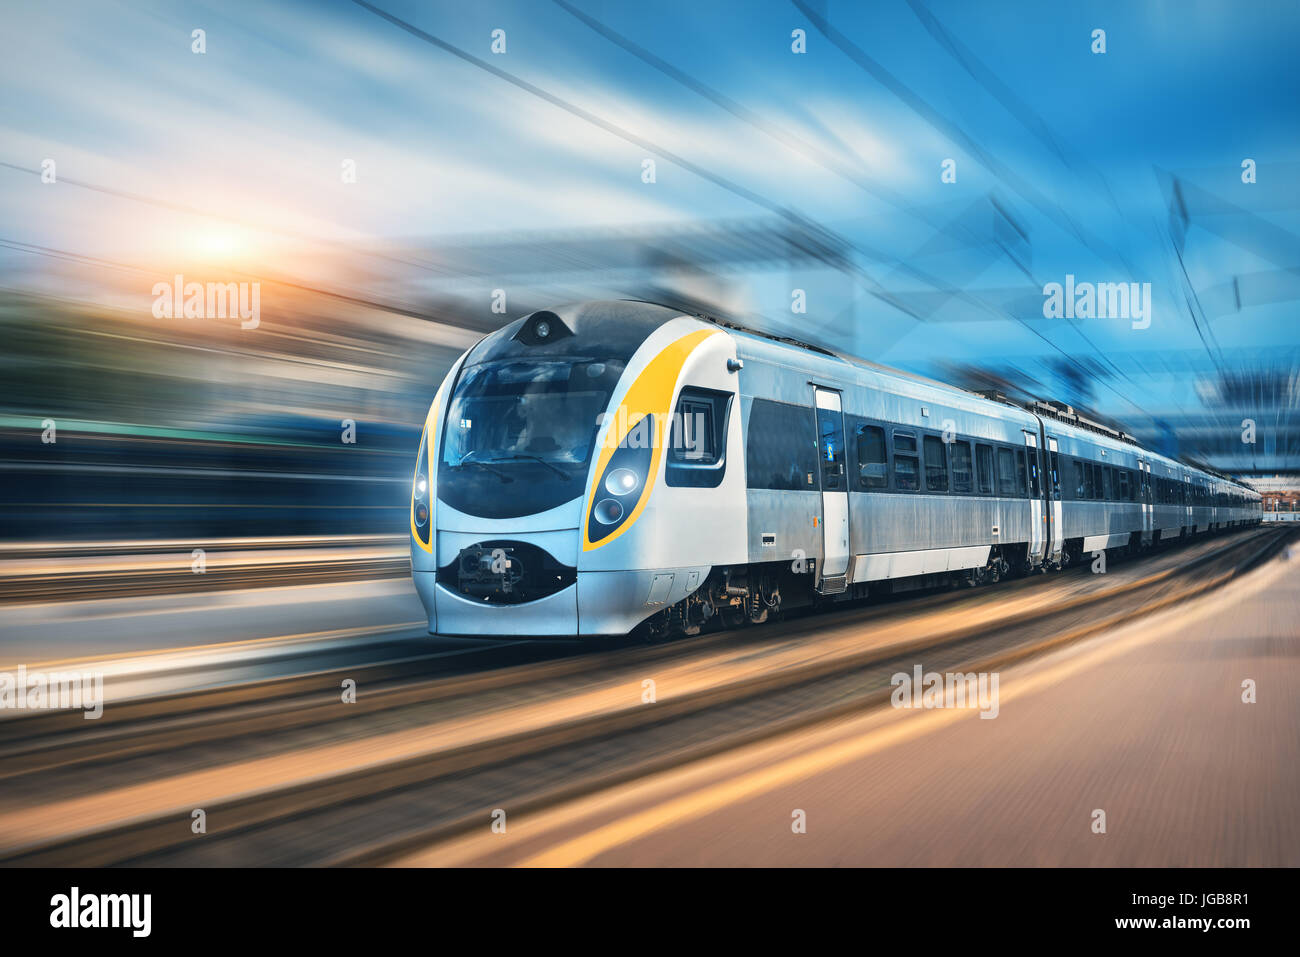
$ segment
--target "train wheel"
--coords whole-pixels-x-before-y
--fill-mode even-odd
[[[734,607],[725,607],[720,614],[722,624],[724,628],[731,629],[742,627],[750,621],[749,617],[742,608]]]

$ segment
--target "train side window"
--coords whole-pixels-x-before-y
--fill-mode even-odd
[[[1096,491],[1094,466],[1090,463],[1083,463],[1083,467],[1085,475],[1085,498],[1091,500],[1097,498]]]
[[[1058,454],[1055,450],[1050,453],[1050,473],[1051,487],[1054,500],[1061,500],[1061,487]]]
[[[1112,471],[1110,467],[1103,467],[1103,484],[1102,499],[1109,501],[1112,497],[1112,488],[1113,486]]]
[[[949,486],[945,446],[941,438],[927,435],[923,439],[924,452],[926,471],[926,487],[928,491],[946,492]]]
[[[1118,483],[1118,492],[1117,496],[1120,501],[1128,501],[1130,495],[1129,474],[1126,469],[1117,469]]]
[[[746,467],[748,488],[783,490],[816,490],[818,463],[814,428],[816,419],[811,407],[756,398],[751,403],[746,439]]]
[[[916,491],[920,489],[920,460],[916,454],[917,448],[915,434],[896,431],[893,433],[895,488],[904,491]]]
[[[994,474],[993,451],[991,446],[983,444],[976,444],[976,460],[978,483],[978,489],[981,494],[992,494],[994,489]]]
[[[963,440],[953,441],[951,448],[952,480],[952,489],[954,493],[971,493],[974,487],[972,469],[971,447],[969,442]]]
[[[884,430],[878,426],[864,425],[858,428],[856,434],[857,448],[856,453],[858,469],[858,486],[865,489],[884,488],[888,487],[888,472]]]
[[[1016,456],[1010,448],[999,447],[997,451],[999,490],[999,495],[1005,497],[1012,497],[1016,496],[1017,476],[1018,470],[1016,462]]]
[[[1075,494],[1075,498],[1079,500],[1087,499],[1086,484],[1087,468],[1086,463],[1075,459],[1074,464],[1075,483],[1076,487]]]
[[[919,460],[917,456],[900,454],[896,452],[894,456],[894,472],[896,489],[906,491],[915,491],[919,489]]]
[[[732,396],[728,393],[697,388],[684,388],[681,394],[671,424],[665,481],[668,486],[717,488],[725,474],[725,453],[727,426]]]
[[[1041,497],[1040,480],[1040,455],[1038,449],[1031,449],[1026,451],[1028,461],[1029,475],[1029,489],[1030,497],[1036,499]]]
[[[1023,498],[1028,496],[1028,478],[1026,453],[1024,449],[1017,449],[1016,456],[1019,466],[1017,471],[1018,479],[1018,488],[1019,496]]]

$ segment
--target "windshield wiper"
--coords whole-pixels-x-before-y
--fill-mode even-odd
[[[493,474],[499,478],[503,484],[508,484],[514,481],[513,477],[498,469],[494,468],[487,462],[476,460],[470,461],[470,457],[476,454],[477,450],[472,450],[461,457],[456,466],[458,468],[467,465],[477,466]]]
[[[505,458],[501,458],[490,460],[494,462],[500,462],[517,460],[522,459],[534,461],[550,469],[566,481],[570,480],[571,476],[566,472],[553,463],[539,456],[532,454],[521,453]]]

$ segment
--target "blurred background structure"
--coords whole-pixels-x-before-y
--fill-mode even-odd
[[[972,5],[953,0],[795,3],[626,5],[594,1],[330,3],[81,3],[8,9],[0,46],[0,128],[0,535],[11,541],[401,534],[418,425],[446,368],[480,336],[538,307],[585,298],[646,298],[716,315],[969,387],[1065,401],[1162,449],[1253,480],[1280,510],[1294,510],[1300,470],[1300,101],[1293,47],[1300,11],[1293,3],[1258,4],[1247,16],[1220,2]],[[1150,284],[1147,318],[1045,318],[1045,287],[1070,282]],[[157,283],[258,283],[259,319],[157,317]]]

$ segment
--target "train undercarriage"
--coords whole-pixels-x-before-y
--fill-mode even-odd
[[[1082,537],[1064,540],[1060,562],[1029,560],[1027,542],[992,547],[987,564],[978,568],[867,583],[850,583],[843,592],[833,595],[818,594],[816,560],[808,558],[797,571],[792,563],[776,562],[714,568],[697,591],[643,622],[632,635],[652,641],[694,636],[708,630],[763,624],[790,610],[803,609],[818,611],[849,602],[918,591],[994,585],[1002,581],[1095,563],[1097,552],[1085,551]],[[1165,545],[1190,541],[1241,523],[1226,523],[1198,533],[1194,527],[1184,527],[1176,534],[1132,532],[1126,544],[1104,550],[1105,561],[1114,562],[1143,554]]]

